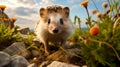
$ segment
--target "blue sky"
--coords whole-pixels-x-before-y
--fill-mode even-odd
[[[13,17],[19,18],[18,19],[15,23],[15,25],[19,25],[19,26],[24,28],[26,27],[30,27],[28,28],[33,29],[34,27],[35,22],[39,19],[39,12],[38,12],[41,7],[46,7],[44,6],[56,4],[59,5],[68,6],[70,9],[70,17],[73,22],[73,19],[75,15],[76,15],[80,17],[82,22],[82,25],[80,26],[85,27],[85,23],[84,25],[85,20],[87,17],[85,9],[81,6],[80,5],[81,2],[85,0],[0,0],[0,5],[3,4],[4,4],[8,7],[5,9],[5,13],[7,13],[10,18]],[[101,4],[104,2],[108,1],[106,0],[94,0],[94,1],[96,4],[99,10],[102,12],[104,9],[103,9]],[[89,1],[89,2],[88,6],[90,15],[93,17],[92,13],[91,15],[92,10],[95,10],[96,9],[92,1],[90,0]]]

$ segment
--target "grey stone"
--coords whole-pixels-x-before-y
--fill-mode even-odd
[[[2,67],[8,65],[10,61],[10,55],[4,52],[0,52],[0,67]]]
[[[82,67],[87,67],[87,65],[83,65]]]
[[[48,67],[81,67],[79,66],[74,65],[61,62],[57,61],[53,61],[52,63],[47,66]]]
[[[48,61],[46,61],[42,62],[42,64],[38,67],[46,67],[52,62]]]
[[[70,52],[78,55],[81,54],[81,50],[77,48],[71,48],[73,49],[68,49],[68,52]]]
[[[29,56],[29,53],[25,46],[26,45],[22,42],[16,42],[14,43],[10,46],[4,50],[2,50],[10,55],[14,55],[20,53],[21,53],[22,56],[27,57]]]
[[[34,45],[40,47],[42,44],[38,38],[37,37],[33,39],[33,43],[36,44]]]
[[[37,67],[37,64],[35,63],[31,63],[33,64],[30,64],[26,67]]]
[[[21,37],[24,38],[28,38],[28,35],[24,34],[20,34]]]
[[[28,34],[26,33],[30,32],[30,29],[28,28],[24,28],[17,30],[22,34]]]
[[[34,57],[40,56],[40,52],[37,50],[32,50],[31,52]]]
[[[10,24],[11,22],[12,24],[12,22],[8,16],[5,12],[2,12],[1,8],[0,11],[0,23],[2,23],[2,20],[4,20],[4,23],[7,28]],[[3,18],[4,18],[5,19],[3,19]]]
[[[15,55],[13,56],[12,56],[10,65],[12,66],[10,67],[26,67],[30,64],[29,63],[23,56]]]

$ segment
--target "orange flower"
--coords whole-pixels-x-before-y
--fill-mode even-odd
[[[11,18],[11,21],[14,22],[18,19],[17,18],[13,18],[15,17]]]
[[[88,1],[90,0],[86,0],[82,2],[81,1],[80,5],[85,7],[86,6],[88,5]]]
[[[6,7],[6,5],[0,5],[0,8],[3,12]]]
[[[99,27],[95,26],[91,28],[89,32],[90,32],[90,34],[95,36],[98,35],[99,31]]]

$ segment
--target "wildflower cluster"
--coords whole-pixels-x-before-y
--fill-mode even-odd
[[[0,23],[4,23],[6,27],[10,27],[13,28],[14,27],[14,23],[17,19],[18,18],[14,18],[14,17],[10,19],[7,15],[7,13],[6,15],[4,11],[6,7],[6,5],[0,5]]]
[[[21,34],[18,30],[19,27],[18,26],[14,26],[14,24],[17,19],[17,18],[14,17],[10,18],[8,16],[4,11],[6,7],[5,5],[0,5],[0,50],[2,50],[9,46],[10,45],[15,42],[21,42],[21,41],[28,45],[28,47],[27,45],[28,49],[32,48],[34,47],[30,45],[33,45],[32,40],[34,39],[34,35],[32,34],[28,34],[28,38],[24,38],[20,36]]]
[[[119,9],[120,5],[118,0],[112,1],[114,0],[107,1],[109,2],[105,2],[101,5],[104,9],[104,12],[101,12],[97,9],[92,11],[93,16],[97,17],[95,18],[97,19],[92,19],[90,15],[89,14],[88,9],[89,11],[88,6],[88,0],[83,1],[85,2],[81,2],[81,4],[86,10],[86,14],[87,12],[88,17],[86,21],[86,22],[88,26],[88,28],[84,30],[82,28],[78,29],[79,28],[75,29],[80,32],[74,33],[73,38],[76,39],[77,45],[79,42],[81,51],[81,56],[84,61],[86,61],[87,66],[90,67],[115,67],[120,66],[120,45],[119,47],[120,34],[119,29],[120,31],[120,16]],[[76,17],[75,21],[77,19]],[[75,36],[76,35],[78,36]]]

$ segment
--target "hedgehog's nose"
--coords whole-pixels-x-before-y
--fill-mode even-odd
[[[58,33],[59,30],[56,28],[52,31],[55,33]]]

